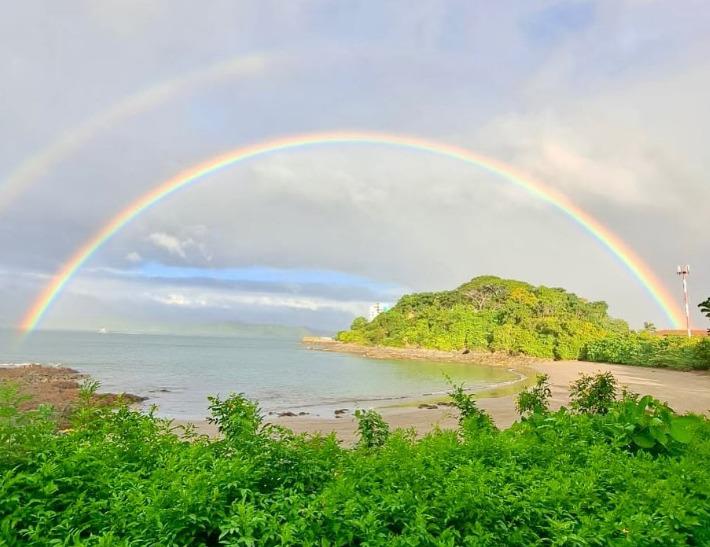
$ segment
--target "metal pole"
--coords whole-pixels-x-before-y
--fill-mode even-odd
[[[684,275],[683,280],[684,300],[685,306],[686,320],[687,334],[690,339],[691,336],[690,322],[689,313],[688,293],[687,290],[687,275]]]
[[[678,266],[677,273],[682,276],[683,289],[684,297],[684,302],[686,319],[686,323],[687,335],[690,339],[692,335],[691,331],[690,322],[689,304],[687,288],[687,277],[690,272],[690,268],[688,264],[684,266]]]

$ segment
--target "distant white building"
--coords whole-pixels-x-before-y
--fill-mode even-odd
[[[369,309],[368,320],[371,321],[377,317],[381,313],[388,309],[388,305],[378,302],[372,305],[371,305]]]

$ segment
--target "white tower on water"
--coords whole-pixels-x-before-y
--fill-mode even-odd
[[[689,304],[687,286],[687,278],[690,273],[690,266],[686,265],[682,266],[680,264],[677,268],[677,274],[682,277],[683,290],[686,321],[687,336],[690,338],[692,336],[691,332],[690,321]]]

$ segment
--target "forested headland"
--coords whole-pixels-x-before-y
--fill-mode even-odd
[[[650,330],[632,331],[624,320],[609,317],[606,302],[592,302],[563,289],[532,285],[521,281],[504,279],[493,276],[477,277],[453,290],[405,295],[390,309],[368,322],[364,317],[355,318],[349,330],[338,332],[338,341],[361,344],[400,347],[418,347],[452,351],[479,350],[517,354],[560,360],[575,359],[612,363],[692,369],[710,369],[710,338],[688,338],[672,335],[660,336]]]

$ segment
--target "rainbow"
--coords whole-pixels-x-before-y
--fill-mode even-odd
[[[357,144],[388,145],[424,152],[462,161],[493,173],[524,189],[534,196],[557,207],[614,254],[660,307],[675,328],[683,322],[680,310],[668,292],[649,267],[615,234],[590,215],[575,205],[566,197],[558,192],[498,161],[457,146],[416,137],[392,134],[358,131],[344,131],[293,135],[235,149],[184,171],[160,184],[128,205],[82,245],[52,278],[22,319],[20,327],[26,334],[35,329],[49,308],[79,269],[112,237],[136,217],[163,199],[197,181],[226,167],[271,153],[324,144]]]
[[[126,119],[140,114],[165,102],[177,94],[187,92],[194,88],[233,76],[261,75],[266,66],[265,57],[258,55],[240,56],[217,62],[206,67],[154,85],[125,97],[104,110],[94,115],[78,125],[64,130],[58,138],[26,159],[5,177],[0,189],[0,212],[6,208],[13,200],[35,181],[102,131],[115,126]]]

